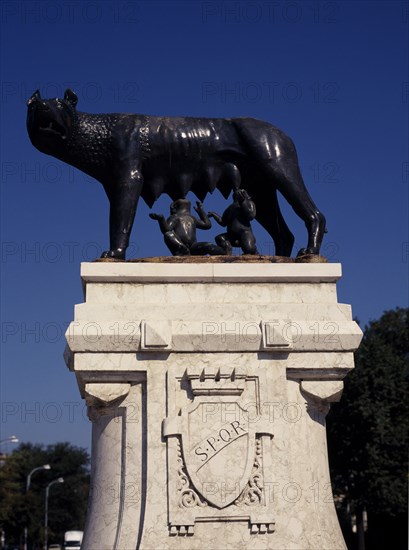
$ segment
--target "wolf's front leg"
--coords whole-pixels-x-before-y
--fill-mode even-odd
[[[138,202],[141,193],[143,182],[143,178],[141,174],[135,170],[128,179],[122,180],[109,190],[108,195],[110,202],[110,250],[103,252],[101,258],[111,258],[124,260],[129,242],[131,232]]]

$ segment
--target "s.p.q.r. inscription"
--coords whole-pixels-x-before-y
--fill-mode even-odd
[[[225,424],[204,439],[197,445],[192,450],[190,454],[193,457],[197,467],[196,472],[198,470],[219,452],[231,443],[240,437],[248,433],[248,423],[242,420],[238,421],[237,420]]]

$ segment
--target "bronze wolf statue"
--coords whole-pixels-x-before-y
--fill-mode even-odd
[[[42,152],[55,157],[83,171],[102,183],[110,203],[110,250],[103,253],[103,257],[124,259],[130,236],[139,197],[143,198],[150,207],[162,193],[167,193],[173,201],[185,198],[190,190],[201,200],[216,188],[227,198],[232,189],[242,188],[250,194],[256,206],[256,219],[271,236],[275,244],[275,255],[291,256],[294,239],[281,214],[277,198],[277,190],[282,194],[305,224],[308,232],[308,246],[300,250],[298,255],[318,254],[326,227],[325,218],[315,205],[303,182],[294,145],[290,138],[282,131],[269,123],[250,118],[237,118],[229,119],[149,116],[133,114],[90,114],[77,111],[77,95],[67,88],[63,99],[42,99],[38,90],[28,100],[27,128],[32,144]]]

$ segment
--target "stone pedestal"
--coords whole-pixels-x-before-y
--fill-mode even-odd
[[[340,264],[205,263],[189,264],[133,263],[86,263],[80,268],[86,302],[75,307],[75,318],[67,332],[66,363],[76,375],[82,396],[86,399],[93,425],[91,494],[82,550],[225,549],[345,549],[332,498],[326,447],[325,418],[331,402],[340,399],[343,378],[353,366],[353,351],[358,347],[362,334],[352,319],[350,306],[337,303],[336,282],[341,276]]]

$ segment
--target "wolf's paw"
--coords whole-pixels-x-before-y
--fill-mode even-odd
[[[319,249],[314,247],[310,248],[303,248],[298,251],[297,256],[297,257],[311,255],[318,255],[319,253]]]
[[[101,258],[106,259],[110,259],[125,260],[125,249],[119,248],[113,250],[105,251],[102,253]]]

